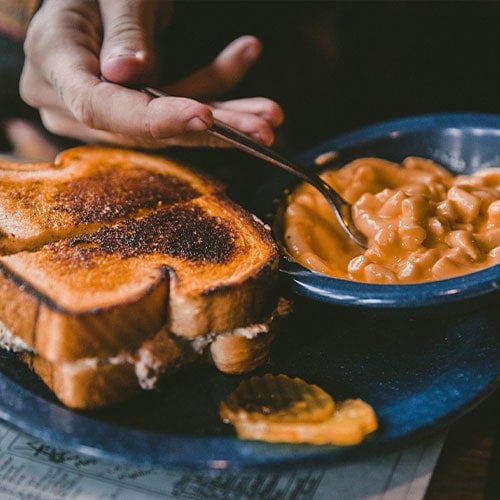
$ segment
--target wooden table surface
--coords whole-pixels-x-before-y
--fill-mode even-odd
[[[500,389],[468,414],[461,418],[450,428],[447,438],[424,500],[461,499],[473,500],[478,499],[500,499]]]

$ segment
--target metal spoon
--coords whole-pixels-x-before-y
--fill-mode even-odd
[[[354,242],[363,248],[367,248],[368,242],[367,238],[356,226],[352,217],[352,205],[345,200],[328,184],[318,175],[283,157],[272,149],[258,142],[227,124],[215,119],[213,124],[207,132],[229,143],[243,151],[277,166],[313,185],[328,201],[341,227]],[[153,97],[171,96],[165,92],[149,86],[140,89]]]

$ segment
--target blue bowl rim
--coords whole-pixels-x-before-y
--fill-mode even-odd
[[[290,284],[293,291],[299,294],[319,301],[347,305],[395,308],[422,307],[459,301],[482,296],[500,290],[500,264],[495,266],[465,275],[437,281],[399,285],[362,283],[331,277],[310,270],[285,256],[281,263],[281,271],[290,278]],[[440,113],[413,116],[385,121],[357,129],[343,134],[324,142],[300,155],[298,160],[305,164],[310,164],[320,154],[326,151],[339,151],[377,139],[390,138],[408,132],[415,132],[442,128],[479,129],[496,129],[500,138],[500,115],[483,113]]]
[[[301,154],[298,159],[306,163],[327,150],[342,150],[375,139],[379,139],[406,132],[414,132],[439,128],[459,128],[463,129],[474,128],[485,128],[498,130],[500,136],[500,115],[496,114],[465,112],[467,113],[444,113],[416,115],[392,120],[388,120],[366,126],[347,132],[325,141]]]

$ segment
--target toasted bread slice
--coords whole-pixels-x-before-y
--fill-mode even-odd
[[[141,387],[150,389],[156,386],[157,378],[166,372],[176,370],[189,359],[187,350],[183,349],[180,343],[167,334],[164,328],[157,335],[148,341],[135,353],[123,352],[115,356],[107,358],[85,358],[72,362],[66,362],[54,363],[33,352],[23,351],[19,353],[19,357],[36,373],[54,393],[60,401],[69,407],[83,409],[97,408],[117,403],[126,399],[138,391]]]
[[[128,398],[142,388],[148,390],[157,388],[164,377],[189,363],[205,361],[213,363],[220,371],[231,374],[242,373],[252,370],[268,358],[271,345],[282,319],[286,314],[287,302],[282,299],[278,307],[265,322],[225,332],[218,335],[207,335],[202,338],[188,339],[169,334],[166,328],[162,328],[154,337],[144,342],[138,350],[132,353],[125,352],[106,358],[85,358],[74,361],[52,362],[33,352],[21,350],[18,355],[34,372],[38,374],[59,400],[69,407],[81,409],[89,409],[115,404]],[[10,334],[11,347],[15,349],[16,342]]]
[[[101,364],[94,360],[58,364],[52,363],[37,355],[26,351],[19,354],[20,359],[30,367],[54,393],[63,404],[71,408],[87,410],[115,404],[125,400],[138,392],[140,388],[136,377],[133,364],[127,363],[116,364],[110,363]]]
[[[168,160],[131,151],[96,147],[79,147],[61,154],[55,164],[28,170],[9,165],[0,171],[0,234],[5,234],[3,248],[25,250],[0,257],[0,296],[10,298],[0,302],[0,318],[12,332],[48,361],[73,361],[83,357],[106,357],[122,350],[133,351],[165,325],[176,335],[194,337],[244,326],[261,321],[276,304],[277,250],[268,230],[261,222],[225,197],[222,186],[209,178]]]
[[[53,165],[0,164],[0,298],[0,319],[9,332],[7,346],[22,346],[22,356],[68,406],[82,408],[102,406],[125,398],[143,384],[141,370],[149,371],[150,364],[135,358],[132,353],[146,352],[161,372],[176,368],[194,358],[209,357],[220,370],[229,373],[240,373],[251,370],[267,358],[274,332],[275,319],[284,315],[278,306],[277,281],[278,252],[269,230],[263,223],[228,199],[221,184],[205,175],[166,159],[127,150],[98,147],[80,147],[62,153]],[[168,332],[169,342],[158,343],[157,332]]]
[[[225,186],[208,176],[167,159],[134,151],[96,146],[82,146],[62,152],[56,159],[54,164],[25,164],[0,161],[0,255],[34,249],[53,241],[94,230],[106,223],[126,218],[165,206],[187,201],[209,193],[221,193]]]
[[[53,361],[112,355],[121,349],[132,350],[157,332],[164,323],[173,334],[192,337],[228,330],[260,321],[276,303],[275,287],[277,256],[275,245],[264,225],[227,199],[210,195],[162,209],[136,219],[128,219],[93,232],[46,245],[39,250],[0,257],[0,293],[10,299],[0,303],[0,317],[12,332],[48,360]]]

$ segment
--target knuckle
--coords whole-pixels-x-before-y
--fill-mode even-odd
[[[100,112],[101,108],[109,103],[112,96],[109,91],[107,84],[99,81],[82,88],[78,83],[78,88],[69,89],[68,94],[73,97],[69,104],[69,108],[77,121],[89,129],[100,130],[106,130],[105,122],[107,122],[106,113]]]
[[[30,60],[33,56],[33,55],[35,44],[34,40],[35,36],[33,33],[34,29],[33,28],[29,28],[26,34],[25,41],[24,39],[23,46],[23,50],[25,57],[25,59]]]
[[[33,21],[28,28],[23,44],[23,50],[26,60],[36,62],[40,58],[42,53],[46,46],[46,35],[43,30],[39,28],[39,23]]]
[[[76,96],[71,104],[72,112],[76,120],[81,123],[85,126],[89,128],[94,129],[96,124],[96,119],[93,106],[92,99],[86,96],[84,97]]]
[[[41,17],[43,9],[39,9],[41,10],[36,14],[34,16],[31,21],[28,25],[23,44],[23,49],[26,56],[28,57],[32,56],[38,45],[40,41],[45,38],[47,31],[43,29],[43,16]]]
[[[140,136],[141,140],[149,142],[168,137],[168,133],[165,126],[165,120],[156,119],[157,113],[152,109],[156,103],[153,99],[149,103],[146,108],[146,112],[141,123],[140,130]]]
[[[150,116],[146,116],[143,123],[142,132],[142,139],[148,141],[153,141],[153,142],[169,138],[176,135],[175,131],[173,129],[173,124],[170,119],[164,120],[157,120]]]
[[[155,140],[165,136],[165,134],[162,134],[162,130],[156,121],[149,118],[147,118],[143,121],[142,128],[142,139],[147,141],[150,140]]]

